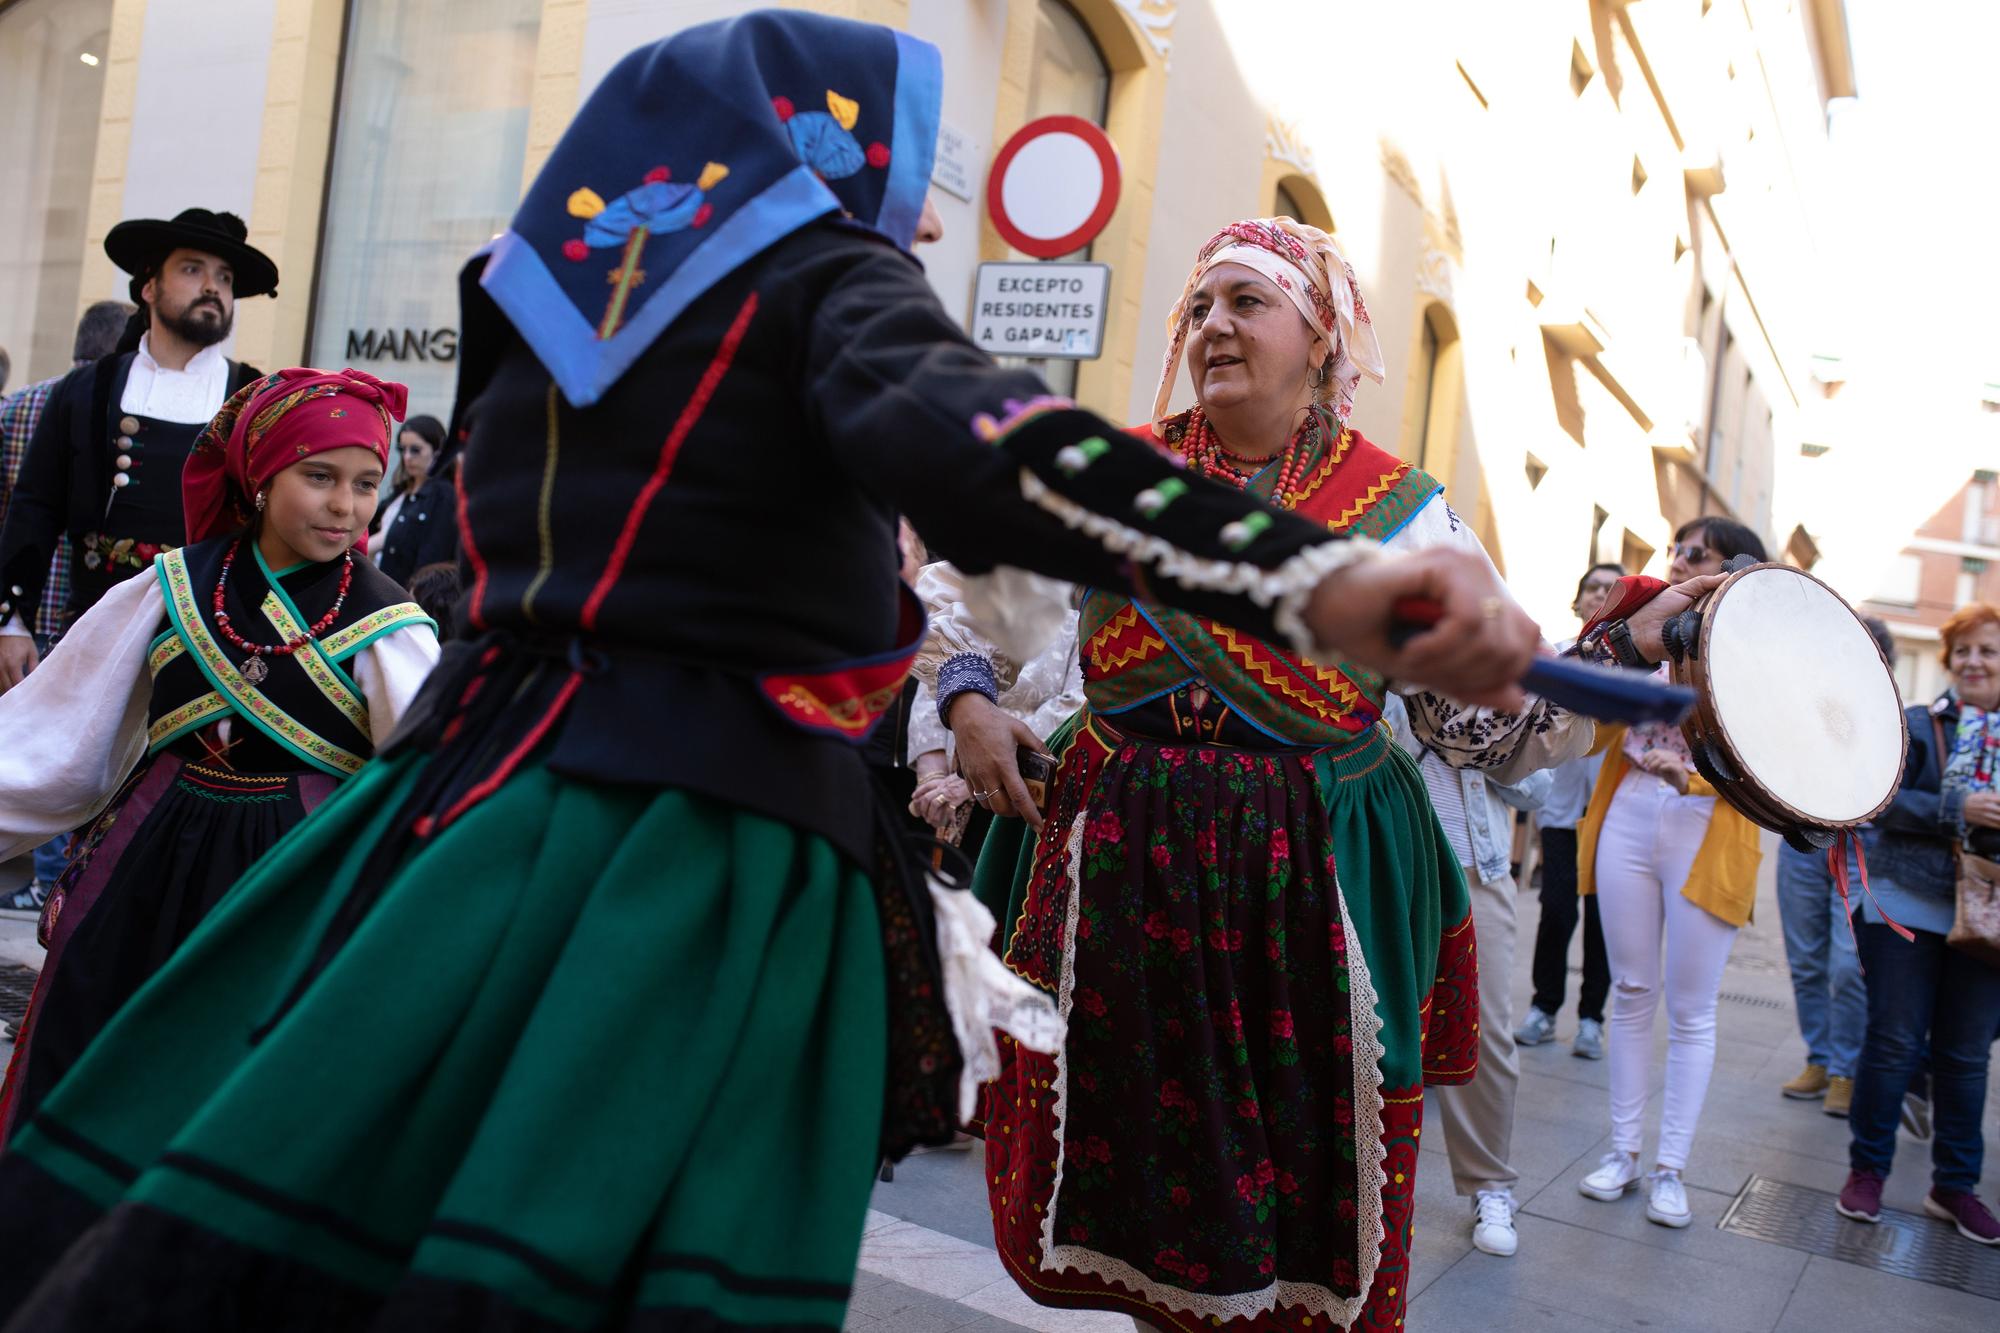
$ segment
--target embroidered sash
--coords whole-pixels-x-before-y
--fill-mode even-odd
[[[152,645],[147,658],[154,685],[148,748],[156,752],[223,715],[232,712],[307,765],[343,778],[357,771],[373,751],[365,699],[342,663],[382,634],[417,623],[432,624],[415,603],[381,604],[384,591],[399,591],[371,569],[364,576],[359,566],[346,608],[355,618],[293,654],[266,656],[269,676],[253,684],[239,670],[246,655],[214,633],[204,591],[212,586],[229,543],[226,539],[162,555],[154,566],[167,606],[168,628]],[[252,573],[241,560],[231,574],[230,610],[237,624],[269,626],[258,638],[290,639],[312,621],[256,554]],[[313,590],[330,607],[329,580],[320,580]]]
[[[827,735],[857,745],[865,742],[881,718],[894,708],[929,625],[920,599],[905,585],[900,585],[898,647],[870,657],[806,670],[762,672],[757,678],[759,690],[788,722],[806,731]]]
[[[1211,619],[1091,589],[1082,601],[1079,631],[1086,696],[1096,712],[1116,715],[1196,681],[1218,694],[1251,725],[1288,744],[1319,745],[1342,743],[1380,718],[1383,681],[1354,663],[1328,665],[1307,661],[1272,643],[1238,632]],[[1386,541],[1443,489],[1434,478],[1327,419],[1333,446],[1309,474],[1294,511],[1336,530]],[[1276,461],[1251,481],[1250,490],[1267,496],[1276,482]],[[1169,448],[1180,442],[1175,422],[1162,432]]]

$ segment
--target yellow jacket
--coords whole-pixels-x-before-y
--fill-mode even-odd
[[[1728,924],[1739,927],[1751,920],[1761,856],[1760,832],[1755,825],[1724,800],[1717,799],[1707,830],[1681,892],[1686,899]],[[1594,750],[1605,754],[1594,791],[1578,827],[1578,890],[1581,895],[1595,893],[1595,865],[1599,836],[1611,801],[1630,765],[1622,749],[1625,726],[1600,726]],[[1697,773],[1690,775],[1688,794],[1716,797],[1716,789]]]

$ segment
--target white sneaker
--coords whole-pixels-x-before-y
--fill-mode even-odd
[[[1614,1150],[1602,1157],[1599,1167],[1581,1180],[1578,1187],[1583,1196],[1606,1202],[1618,1201],[1626,1193],[1636,1187],[1641,1178],[1637,1154]]]
[[[1593,1060],[1602,1060],[1605,1054],[1603,1025],[1597,1020],[1581,1019],[1573,1044],[1572,1052],[1575,1057]]]
[[[1647,1177],[1651,1182],[1651,1192],[1646,1209],[1646,1217],[1655,1224],[1675,1228],[1684,1228],[1691,1224],[1692,1216],[1685,1189],[1678,1171],[1658,1168]]]
[[[1515,1031],[1514,1036],[1517,1046],[1535,1046],[1552,1041],[1555,1035],[1556,1025],[1554,1016],[1531,1005],[1526,1018]]]
[[[1478,1191],[1473,1201],[1474,1213],[1473,1242],[1476,1248],[1486,1253],[1502,1257],[1511,1257],[1517,1250],[1517,1232],[1513,1216],[1518,1207],[1510,1189],[1504,1188]]]

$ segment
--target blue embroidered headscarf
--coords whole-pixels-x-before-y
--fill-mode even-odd
[[[941,94],[941,63],[935,47],[888,28],[797,12],[761,11],[691,29],[625,56],[592,93],[540,172],[507,231],[492,243],[480,284],[524,338],[574,406],[594,404],[689,304],[730,272],[786,235],[824,216],[843,216],[908,250],[919,222],[934,158]]]

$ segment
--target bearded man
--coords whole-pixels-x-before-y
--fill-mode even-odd
[[[185,540],[179,477],[194,439],[227,398],[262,372],[224,357],[220,345],[231,332],[236,299],[275,293],[279,272],[269,257],[247,244],[247,225],[235,214],[191,208],[170,220],[140,219],[121,222],[105,238],[105,253],[131,277],[130,294],[139,307],[114,353],[73,371],[52,391],[28,447],[0,535],[0,693],[12,687],[36,664],[35,619],[53,553],[65,538],[70,545],[72,580],[68,617],[73,621],[115,584],[148,568],[156,554]]]

